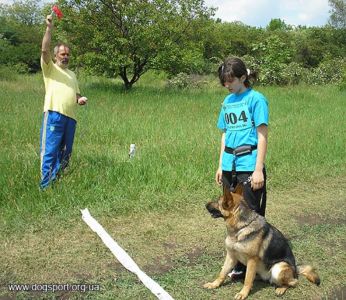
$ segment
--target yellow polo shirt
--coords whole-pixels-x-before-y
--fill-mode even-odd
[[[41,56],[41,66],[44,80],[45,88],[46,94],[45,92],[44,112],[49,110],[54,111],[75,119],[75,110],[77,106],[76,94],[79,94],[80,92],[76,76],[73,72],[67,69],[63,69],[58,66],[51,60],[47,65]]]

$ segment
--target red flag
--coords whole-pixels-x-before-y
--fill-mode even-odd
[[[61,11],[58,7],[59,6],[55,5],[52,7],[52,14],[56,15],[58,18],[59,19],[60,19],[64,16],[63,15]]]

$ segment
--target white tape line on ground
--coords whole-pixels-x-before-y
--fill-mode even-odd
[[[163,288],[142,271],[140,269],[136,263],[132,259],[113,239],[97,221],[90,214],[87,208],[82,211],[82,217],[84,221],[93,231],[97,233],[104,243],[111,251],[121,264],[127,269],[132,272],[136,274],[143,283],[158,299],[163,300],[174,300]]]

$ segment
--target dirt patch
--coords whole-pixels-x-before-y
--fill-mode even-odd
[[[74,279],[75,277],[78,283],[78,281],[83,282],[88,282],[88,281],[93,279],[93,275],[90,273],[84,272],[86,273],[74,272],[76,273],[72,272],[71,272],[74,277]]]
[[[39,292],[33,293],[35,292],[29,292],[25,295],[25,299],[31,300],[38,299],[52,299],[45,293]],[[70,292],[64,292],[62,293],[58,293],[54,294],[54,299],[59,300],[64,300],[75,299],[73,294],[77,294],[76,293]],[[8,295],[0,296],[0,300],[14,300],[18,297],[16,293],[13,294],[15,295]]]
[[[71,292],[68,292],[58,295],[56,299],[61,300],[68,300],[72,298],[72,294]]]
[[[201,248],[193,248],[192,251],[187,254],[188,259],[189,263],[186,265],[191,266],[196,265],[198,263],[198,259],[206,252],[205,249]]]
[[[105,263],[103,269],[105,270],[109,270],[116,273],[120,273],[126,271],[126,268],[119,262],[118,262],[115,257],[114,261],[108,262],[110,263]]]
[[[160,256],[155,263],[152,263],[147,265],[143,268],[145,271],[147,273],[151,275],[160,275],[166,273],[170,271],[174,268],[175,264],[172,258],[173,257],[167,256]]]
[[[337,225],[341,225],[341,224],[345,225],[346,223],[345,219],[340,218],[322,217],[320,215],[314,214],[310,214],[308,215],[299,215],[295,216],[295,218],[299,225],[318,225],[322,224]]]
[[[0,300],[15,300],[16,298],[16,296],[12,296],[6,295],[4,296],[0,296]]]
[[[183,265],[189,267],[196,265],[198,263],[198,259],[205,253],[205,249],[199,248],[193,248],[191,251],[181,256],[177,257],[174,253],[161,256],[153,263],[147,265],[143,268],[148,274],[155,275],[160,275],[166,273],[170,271],[176,267]]]
[[[329,300],[346,300],[346,286],[343,286],[339,287],[335,287],[327,298]]]

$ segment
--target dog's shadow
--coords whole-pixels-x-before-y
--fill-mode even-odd
[[[275,288],[268,282],[264,281],[260,279],[255,279],[253,286],[250,292],[249,297],[254,296],[255,294],[263,289],[270,288]],[[230,280],[226,280],[223,284],[222,287],[232,287],[236,294],[237,293],[242,289],[242,288],[244,284],[244,280],[240,280],[235,282]]]

